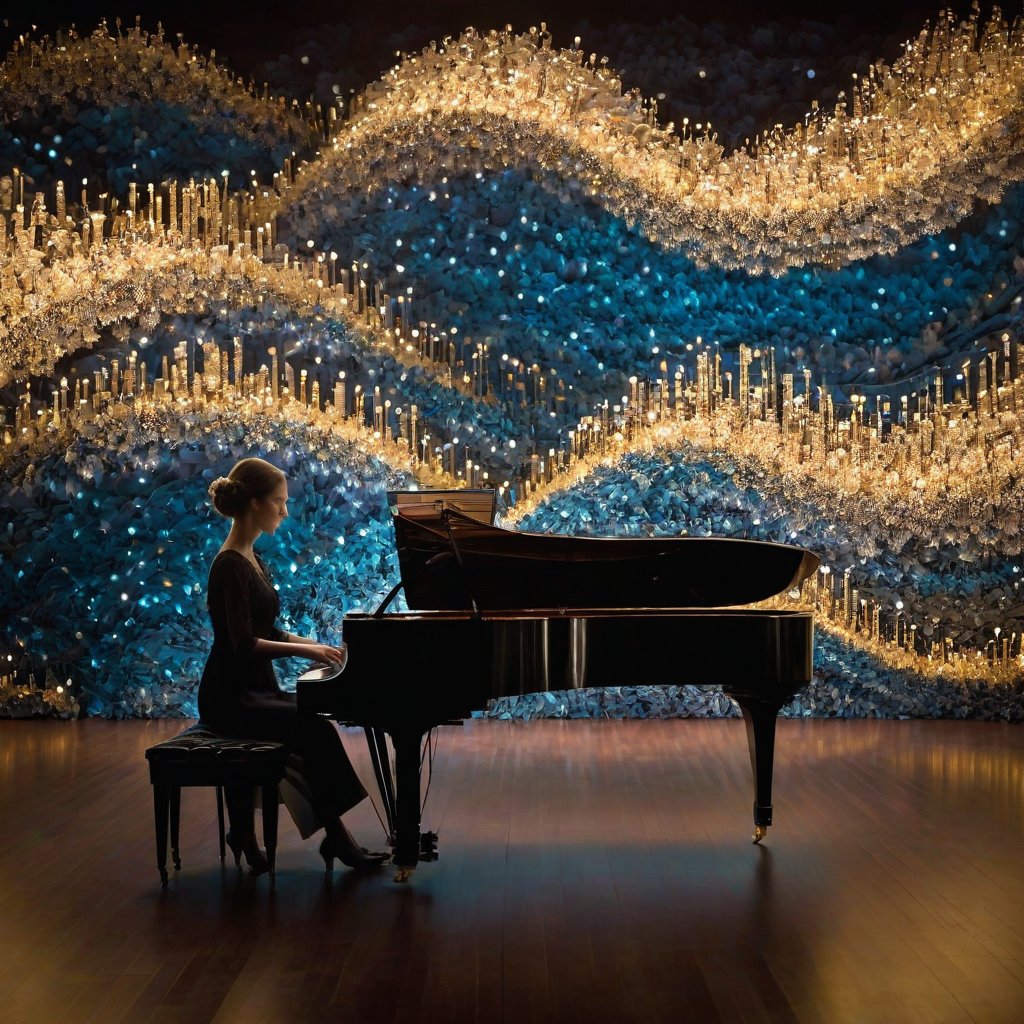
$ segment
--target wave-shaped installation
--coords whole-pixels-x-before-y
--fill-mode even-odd
[[[811,262],[840,263],[894,250],[925,233],[934,233],[964,217],[976,197],[997,201],[1007,183],[1023,176],[1021,116],[1024,105],[1024,29],[1006,24],[997,10],[983,27],[977,11],[960,25],[948,14],[921,32],[892,66],[876,62],[832,113],[815,109],[793,130],[774,129],[726,158],[708,125],[698,133],[657,124],[656,103],[622,91],[615,73],[579,49],[553,50],[548,33],[464,32],[457,41],[408,57],[359,97],[326,154],[301,168],[297,189],[282,180],[281,203],[289,206],[323,181],[364,192],[423,168],[538,165],[579,179],[623,216],[663,242],[686,246],[696,262],[774,272]],[[157,92],[177,98],[191,80],[218,83],[212,95],[246,114],[262,102],[223,80],[219,69],[198,67],[191,51],[156,48],[151,59],[138,32],[125,67],[169,68]],[[84,62],[73,52],[44,47],[38,66],[31,46],[5,63],[14,103],[28,104],[32,84],[44,93],[78,88]],[[121,44],[99,31],[94,42],[113,51]],[[262,100],[267,117],[282,116],[276,105]]]
[[[494,175],[441,175],[428,185],[395,185],[368,197],[325,194],[315,219],[300,232],[345,262],[357,256],[370,264],[392,295],[414,284],[417,319],[458,328],[459,335],[489,339],[493,360],[503,355],[558,369],[582,398],[602,400],[614,387],[615,372],[653,375],[662,360],[680,361],[699,337],[716,341],[728,359],[742,342],[773,347],[780,373],[811,369],[816,379],[836,391],[879,387],[892,395],[899,381],[907,393],[916,389],[912,378],[927,364],[953,365],[978,349],[975,345],[1019,322],[1017,298],[1024,286],[1024,260],[1018,245],[1024,234],[1024,186],[1014,185],[999,204],[978,211],[966,224],[907,246],[895,257],[878,256],[834,269],[800,267],[776,278],[695,266],[682,252],[659,247],[581,194],[576,182],[547,175],[536,181],[516,170]]]
[[[656,103],[622,92],[617,76],[578,49],[554,50],[546,33],[466,32],[457,41],[404,60],[364,93],[326,155],[303,168],[286,204],[322,198],[325,188],[363,191],[414,175],[532,165],[583,181],[594,196],[661,243],[683,246],[697,264],[776,272],[810,263],[842,263],[900,247],[961,220],[978,196],[997,201],[1007,183],[1024,175],[1024,34],[1018,22],[1011,31],[996,13],[982,30],[976,15],[958,26],[948,17],[920,35],[891,67],[879,62],[855,86],[849,101],[828,114],[813,110],[796,129],[776,129],[726,158],[712,131],[678,134],[656,122]]]
[[[979,408],[965,421],[962,402],[946,404],[938,387],[927,431],[919,415],[891,424],[887,436],[855,410],[842,433],[827,399],[817,411],[796,399],[791,378],[783,381],[781,422],[764,404],[759,410],[730,396],[707,352],[698,358],[695,386],[647,385],[635,381],[624,405],[587,419],[568,435],[569,447],[542,460],[533,452],[516,487],[500,488],[524,515],[546,495],[559,492],[569,512],[556,509],[556,518],[577,527],[595,516],[573,517],[572,506],[585,508],[588,479],[627,450],[690,447],[728,476],[777,493],[776,504],[790,508],[784,539],[796,539],[826,554],[826,571],[798,599],[812,603],[845,641],[907,671],[921,671],[919,661],[935,662],[935,674],[968,681],[986,678],[1004,685],[1018,674],[1024,624],[1017,606],[1019,583],[1009,572],[989,572],[987,583],[1001,582],[1005,590],[993,606],[974,600],[966,618],[962,603],[916,592],[916,575],[937,574],[922,546],[941,547],[944,562],[952,545],[963,562],[1020,555],[1021,499],[1014,433],[1015,405],[1024,399],[1020,377],[997,390],[985,387]],[[55,397],[53,413],[40,420],[26,407],[5,439],[9,472],[32,474],[31,466],[79,435],[119,450],[154,416],[205,422],[221,408],[242,425],[256,416],[310,422],[340,436],[354,438],[425,480],[443,483],[488,483],[469,451],[461,465],[455,443],[433,444],[413,406],[405,418],[398,409],[395,433],[388,402],[368,401],[372,430],[350,415],[344,391],[336,388],[327,412],[320,412],[319,380],[297,382],[289,365],[282,390],[277,362],[246,374],[243,346],[237,343],[200,370],[182,342],[151,385],[133,352],[123,373],[117,360],[96,376],[93,396],[77,381],[73,402],[66,387]],[[851,552],[864,561],[886,546],[914,570],[886,587],[885,571],[854,573]],[[652,487],[650,477],[637,470],[625,492],[607,494],[599,503],[604,519],[623,512],[621,499],[631,506]],[[701,516],[691,508],[673,529],[701,533]],[[750,395],[751,354],[742,350],[741,395]],[[639,528],[654,533],[664,518],[647,513]],[[974,471],[951,480],[949,462],[974,466]],[[631,516],[623,514],[618,529],[630,529]],[[839,537],[862,537],[856,545]],[[718,532],[733,532],[732,521]]]
[[[1021,173],[1024,31],[995,15],[986,23],[939,18],[891,67],[876,65],[839,105],[726,156],[709,126],[677,132],[634,92],[624,96],[614,72],[579,49],[555,50],[545,33],[473,32],[409,57],[357,98],[324,152],[297,168],[290,157],[270,187],[175,179],[121,196],[33,192],[22,171],[0,182],[0,485],[0,579],[6,632],[0,633],[0,710],[151,714],[189,712],[206,638],[200,592],[212,536],[201,483],[243,453],[261,453],[287,467],[310,529],[279,566],[286,613],[316,632],[336,628],[342,610],[390,586],[395,570],[382,494],[395,483],[498,484],[510,524],[576,532],[677,532],[786,537],[816,550],[828,569],[788,599],[817,609],[823,632],[815,686],[794,703],[792,714],[968,714],[1021,717],[1024,611],[1020,601],[1024,372],[1018,350],[1021,302],[1014,228],[1019,195],[985,211]],[[957,227],[983,201],[970,229],[987,240],[962,246],[974,278],[938,250],[963,240],[954,234],[917,243],[958,280],[933,275],[898,301],[932,303],[907,313],[921,344],[897,389],[826,378],[829,336],[816,328],[799,356],[782,329],[756,344],[737,327],[731,352],[679,324],[654,339],[642,308],[623,302],[600,357],[555,316],[502,336],[470,335],[450,311],[491,297],[457,273],[421,295],[393,260],[322,247],[349,210],[371,199],[376,219],[363,244],[374,248],[410,227],[410,252],[428,229],[451,243],[461,226],[448,211],[428,228],[395,202],[421,184],[455,206],[498,179],[502,206],[535,203],[534,184],[560,197],[550,230],[579,210],[603,208],[621,249],[645,235],[696,270],[686,287],[697,293],[714,275],[766,287],[765,272],[788,277],[770,296],[800,318],[804,275],[862,275],[865,257],[907,252],[912,239]],[[305,123],[297,112],[240,88],[221,69],[139,33],[114,39],[101,33],[64,50],[18,50],[0,73],[18,83],[0,117],[47,116],[25,97],[33,81],[46,96],[87,77],[85,53],[106,53],[116,82],[88,84],[82,100],[99,108],[123,79],[153,74],[134,111],[187,102],[185,83],[211,79],[194,106],[196,122],[228,109],[266,152]],[[678,690],[672,698],[620,694],[590,713],[649,712],[730,713],[730,706]],[[102,556],[93,568],[75,561],[83,539]],[[516,309],[493,302],[479,317],[514,319]],[[520,247],[516,266],[526,274],[542,254]],[[28,672],[49,683],[44,699],[24,685]],[[967,308],[932,310],[946,294]],[[179,638],[168,654],[154,654],[167,634]],[[941,315],[961,324],[938,337]],[[495,713],[531,714],[528,703]]]

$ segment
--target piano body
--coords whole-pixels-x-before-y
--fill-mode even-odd
[[[719,538],[588,538],[512,532],[493,526],[493,492],[419,492],[391,495],[402,580],[375,613],[347,615],[343,630],[350,657],[344,675],[328,682],[299,682],[298,707],[365,728],[400,878],[407,879],[419,860],[434,858],[434,836],[420,834],[421,750],[424,735],[439,724],[459,723],[493,698],[551,690],[633,684],[717,684],[740,705],[745,720],[754,784],[754,842],[761,841],[772,820],[771,789],[777,711],[812,677],[813,615],[809,612],[735,608],[796,588],[819,567],[816,555],[789,545]],[[413,612],[384,614],[400,586]],[[384,734],[392,737],[396,771],[392,777]]]

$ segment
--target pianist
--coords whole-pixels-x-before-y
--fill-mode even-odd
[[[261,534],[273,535],[287,515],[287,479],[279,469],[258,458],[246,458],[237,463],[227,477],[216,479],[208,490],[216,510],[233,521],[229,533],[210,568],[207,597],[215,639],[199,685],[198,700],[201,722],[226,735],[283,742],[301,761],[301,771],[290,771],[282,790],[285,802],[304,839],[323,827],[326,835],[319,850],[329,870],[335,858],[352,867],[365,868],[379,865],[386,857],[360,848],[339,817],[366,797],[332,722],[318,716],[298,713],[293,695],[279,689],[273,665],[274,658],[301,657],[328,664],[343,661],[343,650],[285,632],[274,624],[281,604],[266,567],[252,547]],[[250,823],[236,816],[228,837],[234,853],[243,853],[254,874],[267,869]]]

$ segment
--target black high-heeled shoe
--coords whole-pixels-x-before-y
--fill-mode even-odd
[[[236,836],[229,830],[225,836],[225,843],[231,850],[237,867],[241,867],[241,858],[243,854],[250,869],[250,874],[254,876],[261,875],[269,871],[269,863],[257,843],[254,837],[247,842]]]
[[[390,854],[383,852],[371,852],[352,842],[347,842],[336,837],[328,836],[321,843],[319,852],[325,863],[325,871],[329,873],[333,871],[333,865],[335,858],[345,865],[356,870],[369,870],[379,867],[389,858]]]

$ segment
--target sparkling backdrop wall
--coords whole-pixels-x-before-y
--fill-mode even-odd
[[[714,534],[800,543],[822,556],[826,569],[797,599],[820,611],[815,683],[786,710],[789,714],[1023,717],[1019,401],[1024,402],[1018,351],[1023,286],[1024,33],[994,17],[960,24],[940,16],[890,65],[877,64],[790,129],[765,125],[744,143],[750,105],[716,102],[726,126],[663,122],[654,101],[622,86],[626,75],[574,43],[561,51],[545,33],[474,33],[412,55],[341,108],[319,109],[249,87],[193,50],[135,30],[18,44],[0,68],[0,397],[5,408],[0,466],[0,714],[190,715],[210,636],[203,595],[207,569],[225,530],[204,499],[208,483],[246,453],[278,462],[291,478],[292,522],[263,553],[275,574],[289,628],[334,638],[348,609],[371,607],[397,575],[385,491],[433,483],[499,486],[509,527],[597,535]],[[687,687],[683,671],[677,687],[585,691],[498,703],[491,715],[732,715],[728,699]]]

